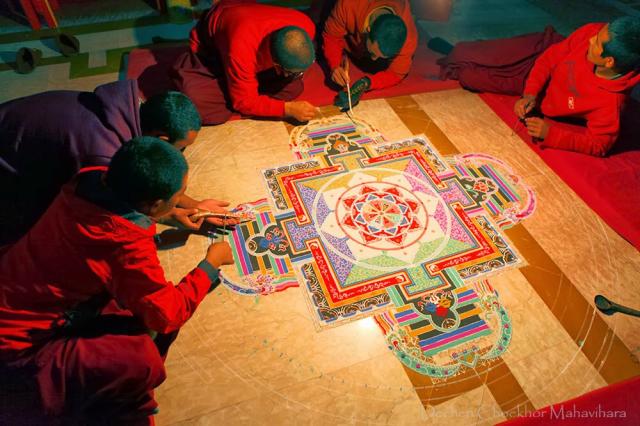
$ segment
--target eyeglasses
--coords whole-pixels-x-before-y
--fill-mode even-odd
[[[282,76],[286,78],[296,79],[300,78],[304,75],[304,71],[298,71],[296,72],[290,71],[286,69],[280,65],[276,63],[275,67],[279,69]]]
[[[287,78],[297,79],[301,78],[304,74],[304,71],[293,72],[286,70],[283,69],[283,75]]]

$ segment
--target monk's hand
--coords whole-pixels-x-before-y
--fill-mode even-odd
[[[171,221],[177,222],[181,227],[188,229],[194,230],[198,230],[201,226],[205,218],[201,218],[195,222],[189,217],[199,212],[197,208],[186,208],[174,207],[168,214],[168,215],[161,219],[160,223],[166,223],[170,224]]]
[[[207,262],[216,268],[218,268],[223,265],[229,265],[234,263],[233,255],[231,249],[230,245],[226,242],[217,242],[210,245],[207,251],[206,258]]]
[[[314,118],[318,111],[316,107],[310,103],[306,101],[293,101],[289,102],[285,102],[285,115],[288,117],[292,117],[301,122],[306,122]]]
[[[202,210],[208,211],[221,214],[230,213],[227,207],[231,204],[227,201],[212,199],[207,199],[199,202],[196,206],[197,209]],[[239,223],[239,219],[213,217],[209,217],[205,219],[207,223],[217,226],[224,226],[235,225]]]
[[[334,82],[342,87],[346,87],[348,83],[348,78],[349,80],[348,74],[345,68],[341,66],[334,68],[331,74],[331,78]]]
[[[544,140],[547,136],[550,127],[548,123],[544,119],[536,117],[525,118],[525,122],[529,135],[540,140]]]
[[[370,87],[372,81],[367,77],[363,77],[355,82],[350,88],[351,100],[351,106],[355,106],[358,104],[361,97]],[[338,106],[342,111],[349,109],[349,102],[347,89],[339,92],[335,100],[334,105]]]
[[[524,96],[515,102],[514,109],[515,114],[521,119],[524,119],[527,114],[536,106],[536,96],[532,95],[522,95]]]

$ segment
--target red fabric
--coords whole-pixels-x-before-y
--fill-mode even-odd
[[[53,11],[59,7],[57,1],[51,0],[46,1],[44,0],[18,0],[32,29],[36,30],[40,30],[41,27],[39,15],[45,18],[45,20],[50,28],[57,28],[58,24]]]
[[[358,57],[368,56],[365,35],[368,31],[369,25],[368,18],[373,11],[380,8],[389,8],[402,19],[407,27],[407,39],[400,51],[390,62],[389,66],[386,70],[377,72],[369,76],[372,90],[384,88],[398,84],[409,72],[418,41],[418,34],[416,29],[408,0],[338,0],[325,23],[323,34],[323,47],[325,57],[331,70],[340,66],[344,49]]]
[[[640,74],[632,71],[614,80],[603,79],[594,74],[594,65],[587,58],[590,38],[594,37],[605,24],[600,23],[585,25],[570,35],[567,39],[548,48],[537,60],[529,75],[523,94],[542,95],[541,112],[548,117],[568,117],[585,119],[587,124],[586,128],[570,128],[552,125],[544,142],[545,146],[599,156],[605,156],[616,141],[619,130],[619,118],[626,99],[631,88],[640,82]],[[544,84],[548,84],[543,94]]]
[[[229,97],[226,82],[223,73],[216,64],[209,64],[203,63],[203,58],[198,54],[189,51],[183,54],[177,61],[170,73],[175,86],[192,100],[199,112],[203,125],[214,125],[221,124],[229,120],[234,115],[234,111],[228,101]],[[291,101],[295,99],[302,93],[304,86],[302,79],[286,79],[275,74],[275,70],[271,68],[258,74],[256,78],[259,83],[259,95],[267,95],[271,100]]]
[[[176,335],[160,335],[153,341],[135,319],[118,308],[116,315],[104,315],[93,321],[90,328],[82,332],[67,333],[51,341],[36,352],[7,367],[0,366],[0,424],[64,425],[69,424],[112,424],[145,425],[153,424],[153,415],[157,407],[152,391],[165,380],[164,355]]]
[[[19,0],[21,6],[29,23],[33,30],[37,31],[41,29],[40,19],[33,4],[32,0]]]
[[[287,8],[259,4],[249,0],[223,0],[211,8],[200,20],[191,33],[191,51],[205,58],[216,54],[221,61],[232,108],[245,115],[265,117],[284,117],[284,101],[260,94],[257,74],[274,67],[269,48],[269,34],[286,26],[296,26],[304,29],[313,40],[315,33],[315,27],[312,21],[301,12]]]
[[[518,134],[545,162],[612,228],[637,248],[640,249],[640,143],[640,137],[637,122],[640,115],[640,103],[630,102],[622,117],[623,122],[622,131],[618,141],[608,156],[603,158],[567,151],[552,149],[544,149],[533,143],[525,128],[517,119],[513,111],[514,105],[518,97],[485,93],[480,96],[508,126],[515,130]]]
[[[640,425],[640,376],[631,379],[592,391],[576,398],[538,410],[499,424],[508,426],[525,425],[561,425],[592,426],[615,425]]]
[[[41,397],[43,411],[50,416],[66,416],[74,418],[87,418],[89,424],[94,424],[101,415],[108,414],[112,423],[150,425],[150,417],[158,406],[153,396],[153,389],[159,386],[166,378],[164,362],[152,339],[147,334],[133,335],[106,334],[97,337],[58,339],[54,340],[41,349],[28,365],[37,367],[36,377],[37,387]]]
[[[547,26],[544,31],[514,37],[491,40],[474,41],[457,43],[451,53],[438,61],[441,67],[440,75],[441,79],[456,79],[466,89],[478,92],[487,92],[518,95],[522,94],[526,79],[538,56],[550,46],[565,38],[556,32],[553,27]]]
[[[57,325],[63,323],[63,312],[105,292],[142,321],[145,326],[160,333],[175,331],[189,319],[211,286],[210,278],[203,269],[195,268],[176,286],[166,280],[157,256],[154,241],[155,226],[146,229],[80,198],[74,194],[74,183],[66,185],[45,214],[27,234],[16,243],[0,249],[0,361],[16,361],[32,348],[41,346],[55,334]]]
[[[128,79],[138,80],[139,89],[144,98],[148,97],[172,88],[172,84],[169,78],[169,70],[178,57],[184,54],[187,49],[183,46],[151,49],[134,49],[129,56],[127,74]],[[439,68],[436,64],[437,55],[421,43],[417,49],[409,75],[399,84],[385,89],[367,92],[363,95],[363,99],[373,99],[413,94],[417,93],[458,88],[458,82],[451,80],[442,81],[438,79]],[[326,77],[319,65],[315,62],[304,75],[304,91],[297,99],[306,100],[317,106],[332,104],[336,95],[336,91],[326,85]],[[351,76],[354,81],[365,74],[355,67],[351,67]]]

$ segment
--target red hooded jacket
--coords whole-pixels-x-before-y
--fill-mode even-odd
[[[612,80],[603,79],[594,74],[594,64],[587,59],[590,38],[596,35],[605,24],[601,23],[593,23],[581,27],[564,40],[549,47],[536,61],[530,73],[525,86],[524,94],[539,96],[548,82],[541,106],[542,113],[549,117],[566,117],[584,119],[587,124],[586,128],[575,126],[564,126],[560,123],[552,123],[542,146],[561,149],[599,156],[605,156],[617,140],[620,126],[620,114],[626,99],[634,85],[640,83],[640,74],[633,71]]]
[[[86,179],[99,179],[101,171],[80,174],[75,180],[65,186],[52,205],[31,230],[15,244],[0,248],[0,360],[8,362],[17,360],[32,347],[37,348],[52,338],[58,326],[64,325],[65,312],[94,297],[106,293],[139,318],[149,328],[161,333],[167,333],[178,329],[189,319],[208,292],[217,276],[217,270],[204,260],[184,277],[177,287],[167,281],[158,259],[154,240],[155,226],[148,217],[129,209],[127,215],[116,214],[76,195],[76,187]],[[87,192],[96,195],[95,184]]]

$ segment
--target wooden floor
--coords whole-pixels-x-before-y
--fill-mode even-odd
[[[387,347],[384,337],[371,318],[316,333],[299,287],[260,298],[238,296],[221,286],[207,297],[174,344],[167,360],[168,379],[156,392],[160,407],[157,425],[218,424],[490,424],[640,374],[640,330],[637,319],[623,316],[603,317],[592,308],[593,297],[600,292],[625,305],[640,307],[640,253],[615,233],[576,196],[477,96],[462,89],[363,102],[355,109],[356,116],[376,126],[390,141],[424,133],[443,154],[483,152],[504,160],[535,189],[539,203],[533,216],[506,232],[529,265],[490,277],[513,322],[513,337],[507,352],[494,364],[439,384],[404,368]],[[259,170],[295,161],[288,149],[288,135],[292,127],[281,122],[243,120],[203,129],[196,143],[185,152],[190,164],[189,194],[196,198],[220,198],[238,204],[267,196]],[[193,235],[184,247],[160,253],[168,278],[178,280],[204,257],[207,239]]]

